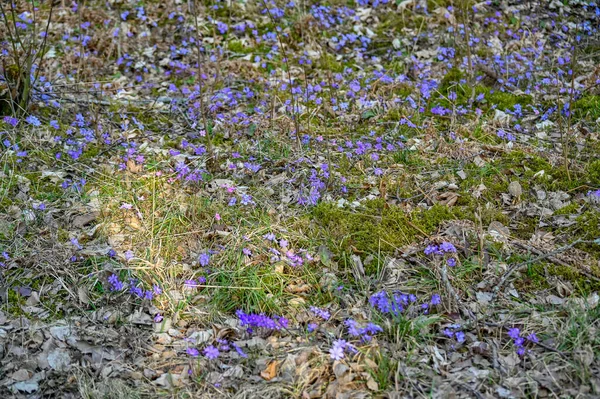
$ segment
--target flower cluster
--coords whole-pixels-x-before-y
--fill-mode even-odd
[[[356,321],[352,319],[348,319],[343,323],[346,325],[349,335],[355,338],[360,338],[362,342],[367,342],[371,341],[374,336],[383,330],[379,325],[369,322],[364,327],[360,327]]]
[[[599,200],[600,200],[600,189],[596,190],[592,190],[588,191],[587,195],[590,197],[594,198],[594,197]]]
[[[326,321],[330,319],[331,315],[330,312],[324,309],[321,309],[317,307],[313,306],[311,306],[310,309],[311,312],[316,316]]]
[[[113,291],[120,291],[124,288],[124,284],[121,282],[116,274],[113,274],[107,278],[110,285],[110,290]]]
[[[370,296],[369,301],[370,305],[381,313],[396,316],[405,311],[410,306],[417,303],[418,300],[415,294],[406,294],[399,292],[397,292],[390,294],[385,291],[381,291]],[[433,294],[430,300],[422,302],[420,306],[427,315],[431,306],[438,306],[441,302],[441,297],[437,294]]]
[[[338,361],[345,357],[345,352],[356,353],[357,351],[356,347],[343,339],[339,339],[334,341],[330,350],[329,351],[331,359]]]
[[[261,328],[269,330],[280,330],[288,327],[289,322],[286,318],[278,316],[269,317],[263,314],[246,314],[241,310],[237,310],[236,314],[242,326],[247,326],[247,332],[252,333],[254,328]]]
[[[190,289],[196,288],[206,284],[207,280],[205,276],[201,276],[196,279],[189,279],[185,280],[184,285],[185,288]]]
[[[205,358],[209,360],[213,360],[218,358],[222,352],[229,352],[233,348],[237,352],[239,356],[243,358],[247,358],[248,356],[241,348],[233,342],[229,341],[225,339],[217,339],[217,345],[209,345],[204,348],[202,352]],[[200,351],[196,348],[191,346],[186,349],[187,354],[192,357],[199,357]],[[188,338],[186,340],[190,341],[192,339]]]
[[[454,338],[460,344],[464,343],[465,341],[465,336],[464,332],[461,331],[461,325],[459,324],[451,324],[441,332],[449,338]]]
[[[516,348],[516,353],[520,356],[524,355],[526,351],[524,346],[527,341],[538,344],[539,340],[535,333],[531,333],[525,338],[521,336],[521,332],[519,328],[510,328],[507,334],[513,341],[513,343],[517,349]]]
[[[153,298],[162,294],[162,289],[156,284],[153,285],[152,289],[148,290],[144,290],[138,286],[138,281],[133,278],[129,280],[129,293],[137,297],[142,299],[153,300]],[[125,285],[119,278],[116,274],[112,273],[107,279],[109,286],[108,290],[113,292],[122,291],[125,287]]]
[[[454,267],[457,263],[457,259],[452,254],[457,254],[457,249],[452,243],[448,242],[443,242],[438,245],[431,244],[426,247],[424,251],[425,255],[435,255],[439,256],[450,255],[446,260],[447,266]]]
[[[137,286],[138,282],[137,280],[132,278],[129,282],[130,293],[137,297],[142,299],[153,300],[155,296],[158,296],[162,294],[161,288],[158,285],[154,284],[151,290],[144,290]]]

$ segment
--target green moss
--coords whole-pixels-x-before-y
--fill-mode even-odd
[[[524,191],[527,191],[535,178],[535,183],[548,190],[557,191],[555,190],[569,191],[586,184],[583,180],[585,174],[579,173],[575,170],[570,171],[571,180],[567,178],[567,174],[562,164],[558,167],[550,164],[546,159],[534,154],[530,154],[520,151],[513,151],[503,156],[500,163],[503,169],[513,171],[520,175],[520,180]],[[539,174],[534,178],[535,175],[543,169],[544,175]]]
[[[533,103],[533,98],[529,95],[517,95],[510,93],[504,92],[480,85],[475,88],[476,95],[483,94],[484,96],[485,103],[490,106],[494,106],[498,109],[503,111],[506,110],[514,110],[515,105],[519,104],[523,107]]]
[[[238,53],[246,53],[251,52],[251,49],[249,48],[244,47],[243,43],[237,40],[233,40],[228,42],[228,49],[233,52]]]
[[[395,32],[397,33],[401,32],[405,28],[418,28],[427,24],[427,19],[423,16],[408,12],[403,11],[401,12],[393,12],[385,13],[380,16],[381,22],[376,26],[375,33],[379,36],[384,37],[388,37]]]
[[[589,278],[581,273],[574,267],[558,265],[550,263],[538,263],[529,265],[524,273],[522,278],[514,280],[516,288],[525,292],[535,292],[551,288],[551,284],[547,281],[549,276],[553,276],[565,281],[570,282],[579,295],[586,296],[593,292],[600,290],[600,282]],[[595,274],[600,275],[596,269]]]
[[[239,309],[249,312],[279,314],[293,296],[284,290],[289,283],[282,275],[274,272],[272,267],[268,266],[242,267],[238,264],[233,270],[221,270],[212,277],[210,283],[222,287],[213,290],[211,294],[211,302],[217,310],[232,313]]]
[[[441,81],[440,85],[439,90],[442,94],[447,95],[449,89],[453,86],[457,84],[466,77],[463,71],[458,68],[454,67],[448,71],[444,77]]]
[[[344,67],[341,63],[336,60],[334,55],[324,52],[323,52],[321,57],[320,60],[321,68],[334,72],[342,73]]]
[[[395,163],[403,164],[409,166],[423,166],[426,164],[424,160],[419,157],[417,151],[412,151],[407,149],[403,149],[393,153],[392,157]]]
[[[591,210],[589,210],[577,218],[577,228],[581,231],[580,235],[589,239],[596,239],[600,238],[600,212]]]
[[[442,205],[435,205],[427,210],[416,212],[413,217],[413,223],[423,230],[428,233],[434,232],[444,221],[450,220],[456,218],[457,211]]]
[[[324,233],[331,241],[339,244],[341,250],[357,251],[371,254],[386,253],[393,253],[396,249],[413,242],[420,236],[434,232],[442,222],[456,218],[458,211],[444,206],[437,205],[427,210],[417,210],[409,214],[405,213],[399,206],[390,206],[380,199],[363,202],[365,207],[359,211],[352,211],[340,208],[333,204],[324,202],[317,205],[312,212],[312,216],[323,228]]]
[[[596,161],[591,162],[586,169],[586,176],[589,182],[594,185],[596,186],[600,186],[600,160],[596,160]]]
[[[545,289],[550,288],[547,279],[545,270],[547,265],[543,263],[537,263],[539,264],[529,265],[526,270],[523,274],[523,278],[515,279],[514,282],[516,288],[521,291],[526,292],[532,292],[539,291]]]
[[[600,118],[600,95],[589,95],[583,97],[575,102],[574,101],[572,109],[575,117],[579,117],[581,118],[588,117],[595,121],[596,119]]]
[[[579,209],[579,205],[576,203],[571,203],[559,209],[554,212],[554,215],[570,215],[576,213]]]
[[[22,296],[13,289],[8,288],[7,293],[7,305],[5,309],[13,316],[20,316],[24,314],[24,313],[21,307],[23,304],[25,306],[26,298]]]

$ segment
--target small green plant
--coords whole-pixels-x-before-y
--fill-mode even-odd
[[[10,45],[7,55],[1,56],[0,103],[0,115],[21,115],[27,112],[31,97],[32,89],[38,80],[46,48],[46,39],[52,16],[54,2],[50,2],[50,7],[48,11],[44,31],[38,30],[42,21],[38,8],[32,0],[30,10],[17,15],[17,9],[22,8],[11,0],[9,9],[0,3],[0,11],[4,27],[0,27],[0,35],[7,37]]]

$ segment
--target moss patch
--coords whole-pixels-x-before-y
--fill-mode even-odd
[[[574,115],[578,118],[590,117],[593,120],[600,118],[600,96],[596,95],[588,95],[590,96],[585,96],[573,103],[573,107],[572,108]]]
[[[597,160],[590,163],[587,168],[586,173],[587,178],[590,183],[596,186],[600,186],[600,160]],[[599,106],[600,108],[600,103]]]
[[[411,213],[407,213],[397,206],[390,206],[381,199],[364,202],[364,208],[359,211],[352,211],[340,208],[330,203],[319,203],[312,212],[312,217],[323,227],[327,236],[333,241],[339,243],[342,250],[353,250],[370,254],[385,253],[393,253],[396,249],[413,242],[420,236],[432,233],[444,221],[457,218],[456,210],[443,206],[437,205],[427,210],[419,210]]]

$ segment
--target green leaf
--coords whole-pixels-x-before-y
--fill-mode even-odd
[[[362,113],[361,118],[365,120],[368,119],[375,117],[377,115],[375,111],[371,109],[369,110],[367,110]]]

